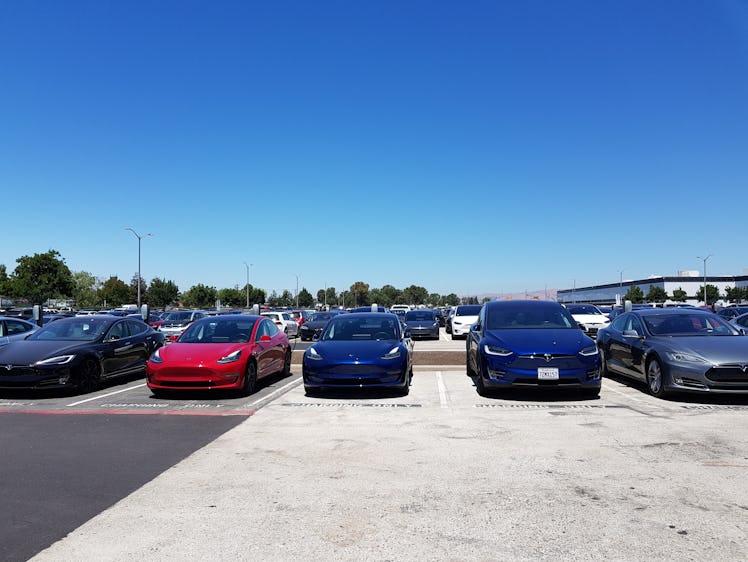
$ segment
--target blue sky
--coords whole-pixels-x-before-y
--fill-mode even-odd
[[[314,293],[325,285],[343,289],[360,280],[374,287],[419,285],[439,294],[501,293],[596,284],[643,277],[702,269],[700,257],[709,253],[708,274],[740,274],[748,267],[742,224],[748,173],[748,4],[745,0],[511,1],[163,1],[30,1],[0,3],[0,199],[4,213],[0,262],[12,271],[18,257],[56,249],[72,270],[129,281],[137,270],[137,239],[124,227],[155,235],[142,241],[142,277],[171,279],[183,290],[199,282],[221,288],[244,284],[249,261],[253,285],[279,292],[304,287]]]

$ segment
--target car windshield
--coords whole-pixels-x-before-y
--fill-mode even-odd
[[[256,319],[251,318],[244,319],[234,318],[227,320],[214,318],[202,320],[191,324],[179,339],[179,343],[244,343],[249,342]]]
[[[347,315],[332,319],[328,324],[321,338],[322,341],[346,341],[369,340],[393,340],[397,339],[397,332],[395,327],[396,319],[389,317],[382,318],[370,316],[359,318],[351,317]]]
[[[567,305],[567,310],[572,314],[597,315],[601,315],[602,313],[598,308],[592,305]]]
[[[465,305],[461,306],[458,306],[456,310],[455,315],[460,316],[475,316],[479,315],[482,305]]]
[[[166,315],[164,319],[165,322],[173,321],[171,322],[191,320],[190,319],[192,312],[187,312],[181,311],[183,312],[171,312]]]
[[[111,320],[104,318],[98,318],[94,316],[89,316],[85,317],[79,317],[54,322],[29,336],[28,340],[52,340],[75,341],[94,341],[100,338],[111,325]]]
[[[318,321],[327,321],[337,315],[335,313],[327,312],[320,312],[315,314],[312,320],[313,321],[317,322]]]
[[[578,329],[578,325],[567,310],[562,307],[535,307],[527,308],[520,306],[516,307],[502,307],[498,309],[488,309],[486,315],[486,329],[490,330],[513,329]]]
[[[735,330],[724,320],[716,315],[704,313],[693,313],[691,314],[671,314],[643,315],[642,317],[647,328],[652,335],[677,336],[693,336],[736,335]]]
[[[405,318],[406,322],[411,321],[434,321],[434,313],[429,311],[411,311],[405,314]]]

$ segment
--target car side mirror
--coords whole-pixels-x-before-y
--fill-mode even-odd
[[[411,338],[411,331],[410,329],[406,329],[404,333],[404,337],[407,338]]]
[[[470,330],[474,332],[476,332],[480,331],[481,327],[480,322],[477,322],[472,325],[471,326]]]
[[[641,338],[640,334],[634,330],[624,330],[622,333],[623,337],[628,338]]]
[[[312,337],[313,342],[314,341],[318,341],[320,337],[321,334],[317,333],[314,333]]]

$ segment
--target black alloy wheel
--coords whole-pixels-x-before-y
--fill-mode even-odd
[[[601,363],[601,376],[608,376],[609,373],[607,365],[607,360],[605,352],[603,347],[598,347],[599,354]]]
[[[98,364],[92,359],[86,359],[83,363],[79,371],[77,385],[78,392],[82,394],[90,393],[96,389],[100,382],[100,369]]]
[[[257,369],[256,364],[251,359],[247,364],[246,370],[244,376],[242,391],[243,395],[248,396],[255,392],[257,383]]]

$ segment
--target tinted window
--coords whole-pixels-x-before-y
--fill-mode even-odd
[[[330,320],[321,339],[325,341],[393,340],[397,338],[397,331],[395,325],[397,321],[395,318],[389,317],[382,318],[378,317],[356,317],[352,318],[344,316]]]
[[[431,311],[415,310],[417,311],[411,311],[406,313],[405,318],[405,322],[412,321],[433,321],[435,318],[434,313]]]
[[[57,321],[44,328],[32,334],[28,339],[41,340],[94,341],[102,336],[109,326],[110,322],[106,317],[86,316]]]
[[[566,309],[561,306],[524,306],[520,304],[515,306],[510,305],[498,307],[492,307],[486,311],[486,329],[490,330],[503,329],[541,329],[578,328],[577,323]]]
[[[572,314],[577,314],[598,315],[602,314],[600,310],[596,307],[592,305],[567,305],[566,308]]]
[[[696,313],[692,314],[678,314],[648,315],[644,317],[644,322],[651,333],[655,335],[676,335],[680,336],[685,335],[689,336],[708,335],[733,335],[734,333],[725,320],[718,316],[713,314],[707,314]]]
[[[455,314],[462,316],[475,316],[479,315],[482,305],[463,305],[457,307]]]
[[[7,329],[7,335],[11,335],[26,332],[32,329],[33,325],[15,320],[6,320],[5,322]]]

